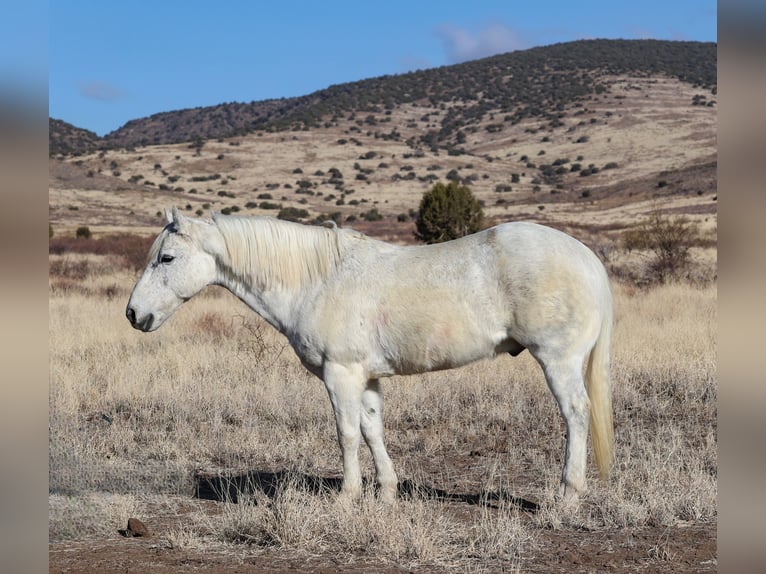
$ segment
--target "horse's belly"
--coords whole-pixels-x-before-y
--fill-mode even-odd
[[[395,374],[409,374],[448,369],[458,367],[483,358],[494,356],[496,345],[493,341],[494,337],[456,321],[448,321],[429,325],[412,325],[408,330],[396,333],[397,336],[384,339],[383,352]]]

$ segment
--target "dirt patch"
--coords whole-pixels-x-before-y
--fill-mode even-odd
[[[49,547],[49,573],[136,572],[147,570],[159,573],[197,572],[210,573],[236,572],[297,573],[319,572],[352,574],[371,571],[392,573],[410,572],[414,569],[387,562],[375,562],[365,558],[346,560],[333,555],[302,555],[292,551],[253,549],[246,545],[225,547],[216,545],[191,549],[174,547],[167,534],[188,522],[188,512],[203,510],[211,515],[219,512],[224,502],[198,500],[186,504],[187,512],[161,513],[143,518],[152,535],[138,538],[126,538],[115,532],[107,537],[51,543]],[[520,560],[521,570],[527,572],[592,572],[597,571],[666,573],[717,572],[717,545],[715,524],[589,531],[539,530],[533,549]],[[463,516],[468,521],[480,510],[467,497],[463,500],[443,500],[443,504],[450,506],[450,514]],[[513,568],[511,564],[498,561],[481,565],[485,572],[500,572]],[[436,572],[442,569],[424,565],[415,569],[419,572]],[[520,511],[521,516],[531,520],[531,511]]]

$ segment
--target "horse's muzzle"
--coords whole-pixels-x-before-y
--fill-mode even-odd
[[[137,319],[135,311],[130,305],[126,310],[126,316],[129,321],[134,328],[145,332],[150,330],[153,322],[154,322],[154,315],[150,313],[145,316],[140,320]]]

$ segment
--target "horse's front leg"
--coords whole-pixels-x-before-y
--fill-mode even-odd
[[[339,445],[341,450],[343,465],[343,473],[342,494],[355,498],[360,497],[362,483],[358,455],[361,436],[360,432],[362,395],[365,388],[366,378],[363,368],[359,365],[343,365],[336,363],[326,363],[323,372],[323,379],[334,410]]]
[[[383,429],[382,414],[383,402],[378,379],[373,379],[367,382],[366,388],[362,396],[361,429],[364,438],[371,451],[376,470],[377,479],[380,489],[380,498],[386,502],[395,502],[397,491],[397,477],[383,440]]]

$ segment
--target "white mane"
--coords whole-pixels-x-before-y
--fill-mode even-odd
[[[224,263],[227,270],[233,274],[262,289],[284,288],[293,289],[324,279],[334,271],[342,256],[338,230],[312,226],[307,226],[266,217],[243,217],[214,215],[214,222],[224,237],[230,261]]]

